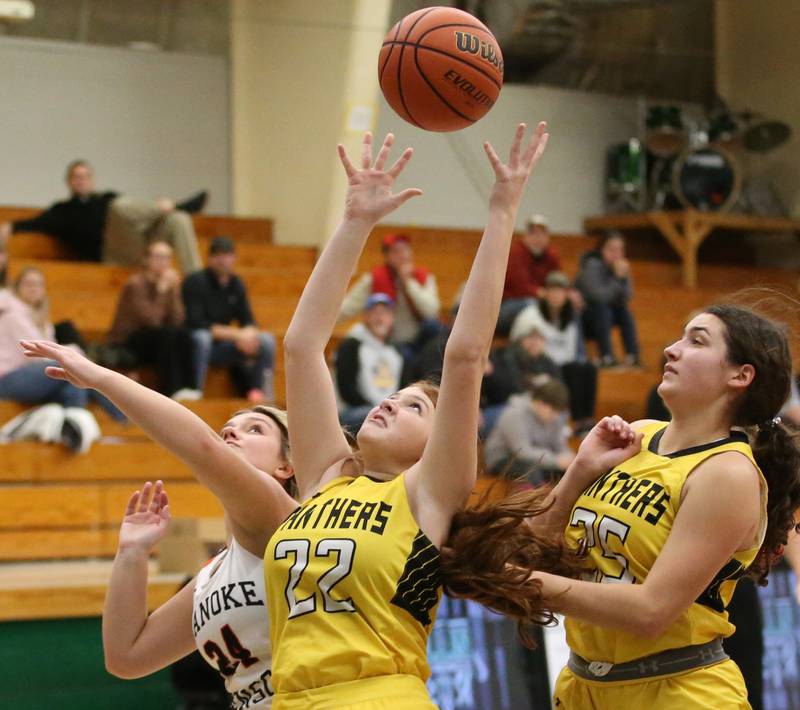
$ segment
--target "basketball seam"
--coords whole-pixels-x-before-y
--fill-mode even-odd
[[[394,40],[383,64],[379,71],[379,84],[383,83],[382,82],[383,74],[393,52],[394,48]],[[397,24],[397,28],[394,39],[397,40],[403,22],[406,18],[402,18]],[[385,42],[383,46],[387,45]]]
[[[431,46],[410,42],[393,41],[384,43],[383,47],[389,44],[400,44],[404,47],[409,46],[422,49],[446,56],[475,70],[495,85],[499,92],[502,88],[502,83],[500,83],[486,71],[480,67],[450,53]],[[401,51],[401,59],[402,57],[402,49]]]
[[[451,110],[457,115],[462,118],[473,123],[479,119],[473,119],[462,113],[450,104],[437,90],[419,65],[418,56],[419,47],[417,46],[414,50],[414,60],[420,76],[421,76],[429,87],[444,105]]]
[[[397,86],[400,99],[404,109],[409,117],[410,122],[418,127],[423,128],[421,124],[415,119],[407,106],[403,91],[403,87],[401,79],[401,72],[403,64],[403,59],[406,43],[404,42],[400,52],[400,56],[398,60],[397,79]],[[406,34],[406,40],[418,23],[428,14],[437,8],[431,8],[418,17],[411,26]]]

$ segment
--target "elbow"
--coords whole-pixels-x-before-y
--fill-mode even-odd
[[[106,671],[111,675],[124,680],[131,680],[143,677],[146,674],[138,671],[127,659],[106,653],[104,660]]]
[[[306,354],[312,350],[314,346],[314,341],[308,334],[304,334],[292,329],[290,325],[283,339],[284,358],[289,359],[295,359],[302,354]],[[324,343],[322,349],[324,352]]]
[[[667,610],[664,605],[644,601],[631,616],[631,632],[636,635],[651,640],[657,639],[663,635],[679,615]]]
[[[453,365],[465,366],[477,369],[482,373],[485,369],[488,357],[488,350],[485,344],[475,341],[463,340],[454,342],[451,338],[448,342],[445,349],[444,360],[445,365],[455,366]]]

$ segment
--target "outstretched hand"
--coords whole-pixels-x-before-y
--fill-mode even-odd
[[[159,480],[153,485],[150,481],[146,482],[140,491],[136,491],[128,501],[119,534],[119,549],[130,548],[135,548],[148,553],[165,535],[168,529],[171,517],[168,498],[163,486],[163,482]]]
[[[576,458],[575,463],[587,475],[587,483],[594,480],[599,476],[611,470],[624,461],[640,452],[643,434],[637,431],[627,422],[617,415],[610,417],[604,417],[595,425],[580,445]]]
[[[418,188],[410,188],[396,194],[392,193],[393,184],[411,158],[414,149],[408,147],[388,171],[385,168],[394,139],[392,133],[388,133],[373,165],[372,158],[372,134],[367,132],[363,138],[360,169],[355,168],[349,158],[343,145],[338,145],[338,153],[348,179],[348,187],[345,205],[345,219],[362,220],[375,223],[398,208],[411,198],[423,194]]]
[[[39,358],[56,361],[59,366],[49,366],[44,370],[50,378],[65,380],[80,388],[94,388],[99,376],[105,370],[74,349],[54,342],[37,340],[38,341],[19,341],[25,356],[32,359]]]
[[[502,162],[490,142],[484,142],[484,148],[495,174],[495,181],[490,197],[490,207],[516,210],[523,194],[528,179],[534,167],[544,152],[549,136],[545,122],[540,121],[523,151],[522,145],[527,127],[523,122],[518,125],[510,151],[507,164]]]

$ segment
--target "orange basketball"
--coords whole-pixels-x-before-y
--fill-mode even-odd
[[[449,7],[430,7],[411,13],[398,22],[386,36],[379,55],[379,78],[381,89],[388,103],[404,119],[415,126],[432,131],[455,131],[470,125],[484,116],[495,103],[503,84],[503,62],[501,50],[489,29],[469,13]]]

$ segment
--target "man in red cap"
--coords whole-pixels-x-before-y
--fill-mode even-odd
[[[407,360],[442,327],[438,320],[440,305],[436,280],[433,274],[423,267],[415,266],[409,237],[404,234],[385,234],[382,241],[383,264],[362,275],[347,294],[340,313],[340,320],[347,319],[363,311],[370,296],[377,293],[385,294],[395,302],[395,312],[391,340],[401,351]]]

